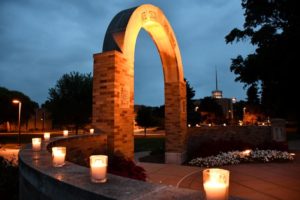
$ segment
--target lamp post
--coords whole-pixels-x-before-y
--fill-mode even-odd
[[[14,99],[16,100],[11,101],[15,104],[18,104],[19,105],[18,120],[18,143],[20,147],[20,140],[21,126],[21,122],[20,124],[21,120],[21,108],[22,104],[21,101]]]
[[[237,101],[238,100],[234,97],[230,100],[232,100],[231,103],[231,116],[233,122],[234,120],[234,112],[233,103],[234,105]]]

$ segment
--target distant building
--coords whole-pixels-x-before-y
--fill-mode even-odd
[[[215,78],[216,88],[213,92],[212,90],[212,97],[222,108],[223,114],[226,119],[233,119],[233,103],[235,103],[236,99],[234,98],[223,98],[222,91],[218,89],[218,82],[217,69],[215,73]]]
[[[223,98],[223,94],[221,90],[219,90],[218,85],[218,80],[217,71],[216,69],[215,78],[215,82],[216,86],[215,90],[212,91],[212,95],[211,98],[216,101],[215,102],[221,106],[223,114],[223,118],[227,120],[233,120],[234,118],[233,105],[236,101],[236,98]],[[201,99],[197,100],[194,100],[195,108],[199,108],[200,105],[201,107]],[[211,113],[209,114],[207,113],[203,113],[202,111],[201,115],[210,115],[212,119],[215,116]],[[196,112],[196,109],[195,110]]]
[[[218,90],[218,84],[217,69],[216,72],[215,76],[216,80],[215,79],[216,83],[216,90],[212,91],[212,98],[215,99],[221,99],[222,97],[222,91],[220,90]]]

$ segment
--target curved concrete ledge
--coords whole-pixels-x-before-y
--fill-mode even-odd
[[[71,162],[66,162],[66,166],[59,168],[52,167],[51,155],[47,150],[47,146],[69,142],[72,140],[78,140],[79,137],[97,137],[97,135],[90,135],[88,136],[73,136],[66,138],[57,138],[52,140],[48,145],[44,143],[42,145],[42,150],[38,152],[32,151],[30,144],[20,150],[19,155],[20,193],[20,199],[22,200],[29,199],[34,200],[36,199],[77,200],[120,199],[124,199],[137,200],[141,199],[145,200],[160,199],[184,199],[188,200],[195,199],[203,199],[203,195],[198,191],[183,189],[162,185],[153,184],[108,174],[108,182],[104,184],[95,184],[90,181],[89,168],[80,166]]]

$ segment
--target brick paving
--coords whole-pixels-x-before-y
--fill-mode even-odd
[[[230,170],[230,195],[244,199],[259,200],[300,200],[300,151],[297,149],[295,159],[293,162],[281,163],[272,163],[244,164],[227,166],[221,167]],[[202,172],[203,168],[187,166],[182,166],[166,164],[138,163],[146,169],[148,177],[148,181],[161,184],[171,185],[176,187],[193,189],[203,191],[202,182]]]

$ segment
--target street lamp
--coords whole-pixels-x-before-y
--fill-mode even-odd
[[[234,96],[231,100],[231,117],[233,121],[234,119],[234,112],[233,103],[234,105],[237,101],[237,100]]]
[[[15,104],[18,104],[19,105],[18,120],[18,143],[20,147],[20,140],[21,126],[21,122],[20,124],[21,120],[21,108],[22,104],[21,101],[14,99],[16,100],[11,101]]]

